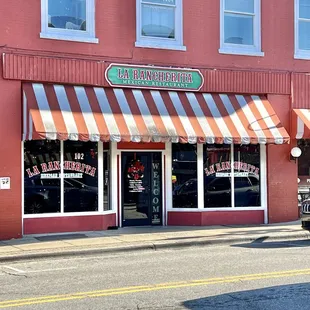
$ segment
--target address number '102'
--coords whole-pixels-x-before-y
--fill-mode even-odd
[[[84,153],[75,153],[74,159],[77,160],[84,160]]]

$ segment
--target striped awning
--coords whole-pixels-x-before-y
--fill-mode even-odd
[[[39,139],[63,140],[102,141],[166,142],[199,143],[214,143],[241,144],[258,143],[262,144],[271,143],[280,144],[289,142],[289,136],[281,124],[270,103],[265,97],[253,95],[218,94],[166,91],[74,86],[52,85],[24,83],[23,87],[24,105],[24,140]]]
[[[303,139],[310,138],[310,109],[293,109],[294,113],[292,120],[293,120],[293,134],[296,139]]]

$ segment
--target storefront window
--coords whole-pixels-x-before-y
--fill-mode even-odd
[[[110,210],[109,191],[110,186],[109,167],[109,144],[105,143],[100,155],[98,153],[98,143],[91,142],[71,141],[55,141],[43,140],[41,141],[26,141],[24,144],[24,214],[62,213],[79,212],[93,212]],[[102,171],[98,172],[98,165],[100,159]],[[100,175],[101,179],[101,188],[98,188]],[[63,150],[63,156],[61,156],[61,150]],[[101,197],[98,194],[101,189]],[[97,201],[99,196],[101,201]],[[63,166],[63,175],[61,170]]]
[[[173,194],[173,208],[198,208],[197,185],[197,146],[190,144],[172,144],[172,172]]]
[[[28,141],[24,143],[24,214],[59,213],[61,209],[60,200],[60,145],[59,141]]]
[[[234,145],[234,150],[233,159],[231,156],[231,145],[204,145],[204,208],[211,208],[244,207],[251,207],[260,206],[260,147],[256,145]]]
[[[231,172],[231,150],[229,145],[204,145],[204,208],[231,207],[231,182],[230,178]]]
[[[104,150],[103,157],[104,155],[103,160],[104,178],[104,211],[106,211],[110,210],[110,180],[109,182],[110,176],[110,164],[109,166],[110,161],[109,152]],[[105,147],[104,149],[106,149]]]
[[[259,146],[255,145],[246,145],[240,146],[234,145],[234,191],[235,207],[243,207],[260,206],[260,150]]]
[[[298,159],[298,201],[300,205],[302,201],[303,201],[310,198],[310,140],[308,139],[300,139],[302,140],[298,140],[298,146],[301,150],[302,151],[301,155]]]
[[[98,211],[98,152],[97,143],[91,142],[69,141],[65,141],[64,144],[64,212],[85,212]]]

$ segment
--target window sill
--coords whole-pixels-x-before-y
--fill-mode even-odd
[[[159,43],[158,44],[154,43],[140,42],[135,42],[135,47],[144,48],[164,49],[173,50],[182,51],[186,51],[186,46],[180,45],[165,44]]]
[[[64,35],[60,34],[44,33],[41,32],[40,34],[40,38],[45,39],[61,40],[68,41],[78,42],[89,43],[99,43],[99,42],[98,38],[89,37],[77,36]]]
[[[220,54],[229,54],[234,55],[249,56],[264,57],[264,52],[258,51],[252,50],[254,51],[238,49],[221,48],[218,50]]]
[[[105,211],[84,212],[72,212],[68,213],[62,212],[64,213],[59,212],[57,213],[50,213],[32,214],[23,214],[23,218],[44,218],[63,217],[70,217],[89,216],[97,216],[104,215],[113,214],[117,213],[113,210],[107,210]]]
[[[251,211],[264,210],[263,206],[256,206],[250,207],[225,207],[211,208],[201,208],[203,209],[197,208],[168,208],[167,211],[170,212],[212,212],[217,211],[215,212],[221,211],[225,212],[229,211],[233,212],[242,211]]]
[[[294,59],[306,60],[310,60],[310,50],[309,52],[307,51],[299,51],[294,54]]]

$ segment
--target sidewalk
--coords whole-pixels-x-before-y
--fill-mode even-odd
[[[222,226],[200,227],[143,227],[121,228],[117,230],[112,230],[96,232],[74,233],[39,236],[26,236],[20,239],[5,241],[0,242],[0,262],[14,261],[18,260],[79,255],[97,255],[105,253],[118,253],[131,251],[148,250],[168,249],[195,246],[207,246],[214,245],[259,242],[265,242],[279,240],[305,240],[310,239],[310,233],[301,229],[300,221],[287,223],[249,226]]]

